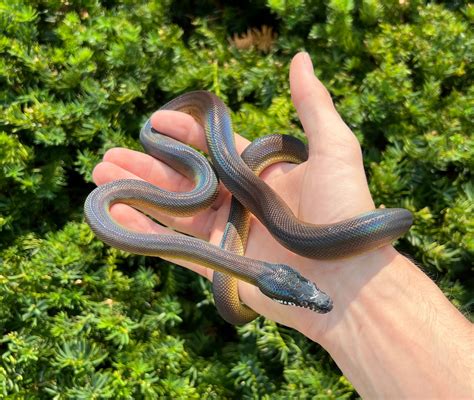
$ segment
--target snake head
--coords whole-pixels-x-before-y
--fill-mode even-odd
[[[282,304],[302,307],[307,308],[319,313],[326,313],[332,310],[333,304],[331,298],[325,293],[319,290],[316,285],[288,266],[283,264],[271,265],[271,270],[261,274],[257,281],[257,285],[262,293],[274,300]]]

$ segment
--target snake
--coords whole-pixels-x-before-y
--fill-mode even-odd
[[[211,92],[201,90],[186,93],[170,101],[159,109],[179,111],[189,114],[204,128],[209,158],[193,148],[154,129],[149,118],[140,131],[140,140],[147,153],[166,164],[194,182],[194,188],[187,192],[171,192],[144,181],[133,179],[120,179],[98,186],[87,196],[84,206],[85,220],[98,238],[109,245],[136,254],[189,261],[210,268],[214,271],[213,282],[213,293],[216,306],[221,316],[232,324],[245,324],[259,315],[240,300],[237,281],[241,280],[256,286],[264,295],[282,304],[306,308],[319,313],[327,313],[333,309],[332,298],[311,281],[289,265],[248,258],[244,255],[251,217],[257,218],[280,244],[292,252],[307,258],[325,260],[346,258],[376,249],[392,242],[407,232],[414,220],[411,212],[403,208],[378,208],[335,223],[327,224],[314,224],[300,220],[284,201],[259,175],[268,166],[281,161],[300,163],[305,161],[308,155],[306,145],[292,136],[274,134],[262,137],[252,143],[241,156],[237,151],[230,111],[222,100]],[[231,192],[232,198],[229,216],[220,245],[215,245],[201,239],[174,232],[163,234],[137,232],[121,225],[113,219],[109,209],[116,203],[126,204],[146,214],[165,213],[183,217],[193,215],[212,206],[217,197],[219,181]]]

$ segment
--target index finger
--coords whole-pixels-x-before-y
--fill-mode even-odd
[[[202,151],[208,152],[204,128],[190,115],[182,112],[167,110],[154,112],[150,119],[152,127],[156,130],[179,141],[190,145]],[[251,142],[238,134],[234,134],[236,147],[236,148],[240,155]]]

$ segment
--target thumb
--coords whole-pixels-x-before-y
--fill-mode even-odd
[[[312,63],[307,53],[299,53],[293,58],[290,68],[290,83],[292,99],[308,139],[309,147],[309,159],[306,165],[303,190],[299,206],[299,216],[305,220],[315,223],[328,223],[340,220],[374,208],[373,202],[368,187],[364,169],[360,144],[355,136],[339,115],[335,108],[329,93],[322,83],[314,75]],[[318,207],[315,207],[315,195],[317,199]]]
[[[360,145],[356,137],[342,119],[335,108],[329,92],[314,74],[313,66],[309,54],[305,52],[299,52],[292,60],[290,68],[290,80],[291,96],[304,130],[308,138],[310,155],[331,153],[344,151],[344,156],[348,159],[362,164]]]

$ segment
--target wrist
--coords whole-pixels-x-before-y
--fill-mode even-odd
[[[328,314],[324,333],[312,338],[322,344],[328,351],[344,373],[364,398],[437,397],[452,397],[453,392],[445,392],[447,386],[461,390],[469,390],[460,378],[467,365],[459,365],[459,359],[451,359],[453,354],[470,352],[469,339],[470,325],[450,303],[432,281],[413,264],[389,245],[372,253],[348,260],[339,266],[333,282],[329,282],[333,291],[334,305],[333,315]],[[454,333],[462,336],[455,344],[444,340]],[[452,384],[446,386],[446,380]]]

